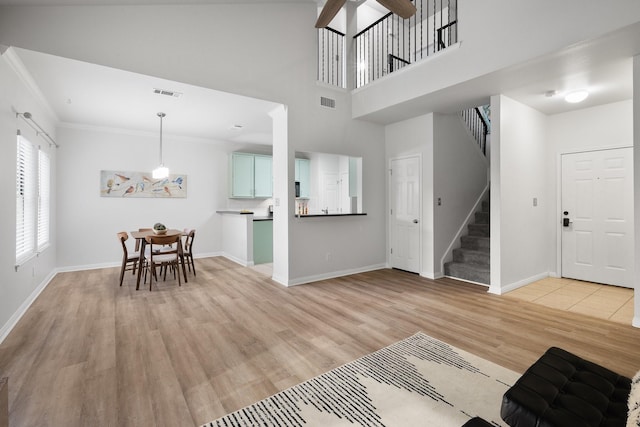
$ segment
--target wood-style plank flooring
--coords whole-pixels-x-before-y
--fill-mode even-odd
[[[640,367],[640,331],[630,326],[537,305],[525,301],[487,294],[485,288],[448,279],[430,280],[396,270],[381,270],[289,288],[282,287],[255,271],[219,257],[196,260],[197,278],[189,275],[189,282],[180,287],[173,280],[159,283],[152,293],[145,289],[136,292],[134,277],[128,274],[122,287],[118,287],[118,268],[57,274],[0,347],[0,377],[9,376],[10,426],[197,426],[420,331],[521,373],[551,345],[560,346],[631,377]]]

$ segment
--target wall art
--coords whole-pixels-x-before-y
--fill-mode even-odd
[[[143,172],[117,171],[108,171],[102,170],[100,180],[100,193],[102,197],[131,197],[154,198],[187,198],[187,176],[179,174],[170,174],[168,178],[156,179],[152,178],[152,174]]]

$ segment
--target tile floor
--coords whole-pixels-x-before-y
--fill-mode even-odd
[[[522,299],[550,307],[584,314],[626,324],[631,324],[633,317],[633,299],[634,293],[633,289],[599,284],[563,278],[554,278],[550,277],[538,281],[505,294],[507,296]]]

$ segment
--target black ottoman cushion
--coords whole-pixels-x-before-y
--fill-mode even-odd
[[[480,417],[476,417],[472,418],[464,424],[463,425],[462,427],[494,427],[494,425],[488,422],[482,418]]]
[[[604,426],[602,427],[626,426],[627,404],[631,380],[599,365],[592,363],[562,349],[552,347],[522,375],[522,376],[504,395],[501,410],[502,419],[513,427],[539,427],[556,426],[579,427]]]

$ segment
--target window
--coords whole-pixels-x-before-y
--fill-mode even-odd
[[[16,265],[20,265],[46,247],[49,242],[50,208],[50,163],[48,155],[32,144],[22,136],[18,135],[17,140],[16,187]]]
[[[38,208],[37,222],[38,226],[37,231],[37,248],[38,252],[44,250],[49,243],[50,217],[50,165],[49,156],[40,149],[38,152]]]

